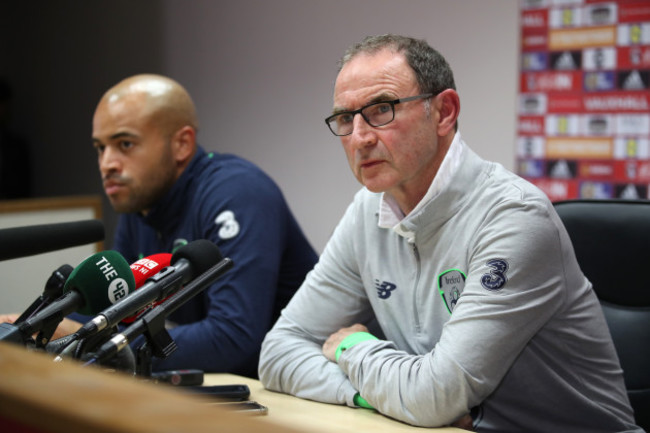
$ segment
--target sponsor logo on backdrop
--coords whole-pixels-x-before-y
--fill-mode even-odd
[[[536,94],[529,93],[519,95],[519,113],[523,115],[538,115],[545,114],[547,110],[547,95],[542,93]]]
[[[521,16],[521,55],[516,146],[517,172],[538,186],[553,200],[576,198],[649,198],[650,176],[650,3],[646,1],[586,0],[520,0]]]
[[[615,116],[616,122],[615,131],[618,135],[635,136],[635,135],[642,136],[650,136],[650,113],[646,114],[620,114]]]
[[[521,135],[531,136],[532,135],[541,135],[545,132],[544,121],[544,116],[520,116],[518,123],[518,133]]]
[[[584,181],[580,182],[579,189],[579,198],[588,199],[608,199],[613,197],[613,187],[611,183],[607,182]]]
[[[648,196],[648,185],[638,184],[618,184],[614,186],[614,193],[616,198],[633,200],[640,199],[646,199]]]
[[[577,197],[577,192],[578,190],[576,181],[572,180],[562,180],[540,179],[531,179],[530,181],[543,191],[552,201],[564,200]]]
[[[544,9],[540,9],[538,10],[534,10],[523,12],[521,21],[523,30],[526,31],[530,29],[540,29],[545,30],[548,26],[548,11]]]
[[[616,26],[604,26],[606,27],[582,28],[559,30],[550,30],[548,45],[551,50],[569,50],[579,48],[595,47],[600,46],[614,45],[616,41]]]
[[[626,93],[597,94],[588,94],[583,97],[584,110],[588,111],[627,112],[647,112],[650,108],[650,102],[649,95],[638,93],[626,92]]]
[[[566,51],[562,52],[556,52],[550,54],[550,65],[551,69],[558,70],[580,70],[582,62],[582,55],[581,51]]]
[[[650,158],[650,139],[646,138],[632,137],[618,137],[614,139],[614,147],[613,158],[618,159],[626,159],[630,158],[639,159],[646,159]]]
[[[583,51],[583,69],[588,71],[595,70],[608,70],[615,69],[617,65],[617,50],[613,47],[598,47],[596,48],[588,48]]]
[[[546,138],[542,136],[536,136],[534,137],[519,137],[517,140],[517,153],[518,157],[523,158],[545,158],[545,144]]]
[[[546,165],[547,169],[547,177],[555,179],[572,179],[576,177],[577,173],[577,161],[573,160],[559,160],[555,161],[553,160],[549,160]]]
[[[520,176],[528,178],[542,178],[545,174],[545,162],[542,160],[519,160],[518,163],[518,172]]]
[[[568,114],[566,115],[550,115],[546,116],[545,127],[546,136],[577,136],[580,132],[580,119],[578,115],[574,114]]]
[[[581,24],[583,25],[592,26],[611,25],[616,24],[617,12],[617,5],[614,3],[601,3],[594,5],[588,5],[581,9],[583,20]]]
[[[621,24],[617,27],[617,45],[621,46],[638,45],[646,45],[650,44],[650,22],[643,23]]]
[[[637,183],[641,182],[646,183],[650,182],[650,161],[644,161],[627,159],[629,160],[624,160],[614,161],[614,172],[613,179],[618,182],[630,182]]]
[[[622,71],[618,73],[618,87],[622,90],[644,90],[649,88],[648,84],[650,81],[650,71],[644,70],[633,70],[631,71]]]
[[[578,162],[578,177],[582,178],[599,180],[600,179],[611,179],[615,172],[613,161],[592,161],[584,160]]]
[[[584,90],[589,92],[596,91],[610,91],[616,89],[616,77],[614,71],[596,71],[592,72],[584,72]]]
[[[564,8],[555,8],[550,11],[549,16],[549,28],[566,28],[578,26],[580,22],[580,8],[574,8],[566,7]]]
[[[521,89],[522,93],[537,92],[552,92],[556,91],[563,92],[573,92],[581,89],[582,75],[581,71],[565,71],[555,72],[530,72],[522,74],[521,85]]]
[[[546,144],[546,154],[547,158],[586,159],[607,159],[612,157],[612,138],[548,138]]]
[[[650,69],[650,46],[628,46],[626,47],[619,47],[617,50],[618,67],[622,69]]]
[[[522,53],[521,68],[524,71],[538,71],[547,69],[547,61],[548,57],[547,53],[543,52],[532,52],[528,53]]]
[[[545,30],[539,30],[535,31],[526,31],[522,32],[522,49],[525,51],[535,51],[546,50],[548,45],[548,32]]]

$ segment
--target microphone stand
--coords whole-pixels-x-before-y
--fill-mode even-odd
[[[121,333],[115,336],[102,346],[86,364],[90,364],[110,358],[127,345],[137,336],[144,334],[146,341],[137,351],[136,368],[136,374],[147,377],[151,375],[151,357],[167,358],[177,349],[177,345],[165,328],[165,321],[166,317],[206,288],[234,265],[230,258],[225,258],[193,280],[180,290],[162,303],[146,312]]]
[[[0,341],[5,341],[18,344],[26,345],[29,339],[25,336],[15,324],[7,323],[0,323]]]
[[[38,349],[44,349],[46,345],[50,340],[62,318],[54,316],[43,322],[35,339],[24,330],[17,324],[4,323],[0,324],[0,341],[7,341]]]

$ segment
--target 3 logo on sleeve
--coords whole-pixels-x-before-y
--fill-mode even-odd
[[[240,228],[239,223],[235,217],[235,215],[231,210],[227,210],[222,212],[217,216],[214,223],[221,226],[218,233],[220,238],[224,240],[233,238],[239,234]]]
[[[492,269],[489,272],[482,275],[480,280],[483,287],[488,290],[493,291],[499,290],[504,287],[507,280],[506,274],[509,268],[508,262],[504,259],[491,259],[486,262],[486,265]]]

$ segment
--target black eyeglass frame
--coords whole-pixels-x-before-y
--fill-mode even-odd
[[[391,123],[395,117],[395,105],[416,100],[429,98],[438,95],[433,93],[425,93],[419,95],[387,101],[379,101],[364,106],[356,110],[339,112],[326,117],[325,122],[332,133],[336,136],[343,136],[352,135],[353,129],[348,134],[338,134],[332,127],[330,122],[340,115],[352,115],[352,119],[356,114],[360,114],[369,125],[373,127],[379,127]],[[376,125],[370,122],[370,121],[366,116],[363,111],[368,108],[380,104],[389,104],[391,107],[392,115],[391,119],[386,122]]]

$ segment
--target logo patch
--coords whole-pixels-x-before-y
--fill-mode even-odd
[[[378,292],[378,295],[380,299],[387,299],[391,296],[391,292],[396,289],[396,285],[392,283],[386,281],[380,282],[379,280],[375,280],[375,286]]]
[[[508,262],[504,259],[491,259],[486,262],[486,265],[491,268],[490,272],[483,274],[480,281],[482,286],[486,289],[492,291],[501,290],[507,281],[506,273],[509,268]]]
[[[129,292],[128,283],[122,278],[116,278],[111,281],[109,285],[108,292],[108,296],[111,303],[114,304],[121,299],[130,293]]]
[[[234,212],[227,210],[220,213],[215,220],[216,225],[222,225],[218,233],[221,239],[225,240],[230,239],[234,237],[239,233],[240,229],[239,223],[235,218]]]
[[[441,296],[449,313],[452,313],[464,289],[466,275],[461,271],[457,269],[451,269],[441,273],[437,279],[438,289]]]

